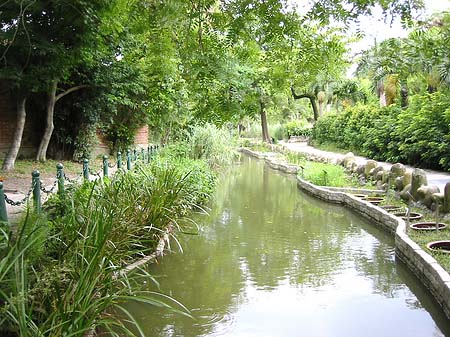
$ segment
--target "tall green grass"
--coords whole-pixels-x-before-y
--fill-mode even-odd
[[[308,161],[304,165],[304,178],[309,181],[316,185],[322,186],[345,187],[352,185],[351,178],[347,176],[343,167],[336,165],[323,163],[313,162]]]
[[[302,178],[311,182],[316,185],[323,186],[344,187],[355,186],[359,186],[357,181],[346,173],[344,168],[338,165],[308,161],[304,155],[292,152],[288,152],[286,155],[289,162],[300,166],[301,168],[299,174]]]
[[[192,224],[186,217],[191,209],[200,207],[213,190],[215,178],[207,164],[189,159],[166,158],[157,156],[150,165],[142,166],[137,165],[134,171],[126,173],[118,173],[112,178],[68,188],[65,195],[52,197],[45,208],[48,218],[27,216],[14,234],[4,225],[0,231],[0,336],[84,336],[89,332],[108,333],[113,336],[132,335],[142,332],[123,303],[133,301],[169,308],[187,316],[188,310],[175,300],[161,294],[141,290],[142,277],[152,280],[151,276],[138,271],[128,273],[124,270],[127,264],[154,250],[160,236],[171,228],[190,231]],[[135,326],[131,331],[130,324]]]
[[[190,157],[194,159],[201,159],[206,161],[210,166],[214,168],[229,164],[230,164],[235,155],[235,143],[232,136],[229,131],[223,128],[221,129],[211,124],[207,124],[203,126],[197,126],[193,128],[188,140]]]

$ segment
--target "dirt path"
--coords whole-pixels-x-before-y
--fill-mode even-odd
[[[8,203],[6,205],[7,213],[9,222],[13,224],[18,222],[21,216],[24,212],[28,204],[31,208],[32,204],[32,197],[30,196],[27,203],[26,199],[27,195],[30,191],[32,184],[30,173],[16,173],[18,172],[7,175],[3,183],[4,187],[4,193],[9,200],[15,202],[26,201],[20,205],[12,205]],[[57,192],[55,173],[42,173],[40,178],[42,188],[48,191],[52,190],[52,194]],[[73,181],[81,181],[82,177],[80,173],[72,173],[64,173],[68,179],[65,180],[65,185],[69,184]],[[90,176],[90,180],[98,179],[102,174],[102,169],[95,171],[100,174],[99,176],[91,174]],[[41,191],[41,202],[44,203],[50,195]],[[113,175],[118,168],[114,167],[109,168],[109,176]],[[96,165],[98,169],[100,165]]]
[[[313,147],[309,145],[305,142],[280,142],[281,145],[290,150],[295,152],[327,158],[331,161],[335,162],[343,158],[345,155],[343,154],[320,150]],[[450,173],[431,170],[424,170],[427,175],[428,185],[437,185],[442,193],[446,184],[446,183],[450,182]],[[370,159],[363,157],[359,156],[355,156],[358,166],[365,163]],[[386,169],[390,169],[393,163],[383,162],[377,162]],[[410,166],[405,165],[408,170],[412,170],[415,168]]]

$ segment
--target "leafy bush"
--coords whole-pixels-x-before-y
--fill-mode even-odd
[[[304,122],[298,120],[294,120],[289,122],[285,125],[286,131],[288,137],[293,136],[303,136],[308,137],[310,136],[312,131],[310,126]]]
[[[128,263],[154,250],[159,238],[169,228],[185,229],[193,224],[184,220],[189,211],[201,205],[212,192],[216,180],[207,163],[186,158],[178,159],[156,156],[150,165],[137,165],[133,171],[116,173],[112,178],[68,188],[63,196],[52,196],[52,200],[46,205],[50,223],[29,216],[14,234],[1,227],[0,233],[0,336],[39,336],[43,335],[60,336],[64,335],[83,336],[93,328],[116,335],[132,335],[129,329],[113,313],[126,318],[133,324],[133,319],[121,303],[133,301],[170,308],[186,314],[188,310],[175,301],[161,294],[141,292],[139,285],[147,275],[139,275],[136,279],[124,270]]]
[[[270,127],[269,130],[269,134],[273,135],[274,139],[278,140],[282,140],[287,137],[286,129],[284,125],[280,124],[276,124],[276,125]]]
[[[204,126],[198,126],[194,127],[188,141],[190,148],[190,157],[194,159],[201,159],[206,161],[210,166],[214,168],[231,163],[235,155],[233,138],[226,129],[220,129],[211,124],[207,124]]]
[[[383,108],[373,105],[357,105],[344,111],[340,114],[328,115],[319,119],[314,126],[312,134],[312,140],[314,144],[333,143],[337,144],[342,148],[354,151],[377,160],[384,160],[392,162],[400,162],[421,167],[450,170],[450,158],[447,150],[450,145],[450,95],[442,91],[431,94],[411,96],[409,107],[403,110],[395,105]]]
[[[241,133],[241,136],[247,138],[261,138],[261,124],[256,122],[253,122],[248,125],[247,125],[245,130]]]

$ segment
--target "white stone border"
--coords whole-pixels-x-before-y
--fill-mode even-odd
[[[325,188],[317,186],[309,182],[297,177],[297,184],[299,188],[312,195],[323,200],[334,203],[341,204],[348,207],[374,222],[395,236],[395,248],[396,256],[407,265],[407,266],[421,281],[430,291],[442,308],[447,317],[450,318],[450,274],[430,255],[423,250],[419,245],[409,238],[406,231],[406,224],[403,219],[396,217],[385,210],[370,203],[345,192],[329,190]],[[244,147],[240,152],[265,160],[269,166],[287,173],[296,174],[299,170],[298,166],[287,164],[272,154],[265,154],[253,151]]]

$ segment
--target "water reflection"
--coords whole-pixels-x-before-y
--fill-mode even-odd
[[[386,233],[345,209],[319,201],[298,192],[295,180],[269,170],[262,162],[244,156],[242,164],[223,175],[209,216],[199,216],[196,220],[204,225],[201,236],[183,238],[184,252],[167,256],[158,264],[149,266],[149,271],[158,277],[162,291],[182,301],[191,311],[196,320],[145,306],[133,305],[131,309],[139,313],[143,327],[148,336],[302,336],[389,336],[400,333],[409,336],[444,336],[443,330],[449,335],[449,323],[411,274],[395,263],[393,241]],[[420,300],[411,292],[410,288],[416,293]]]

